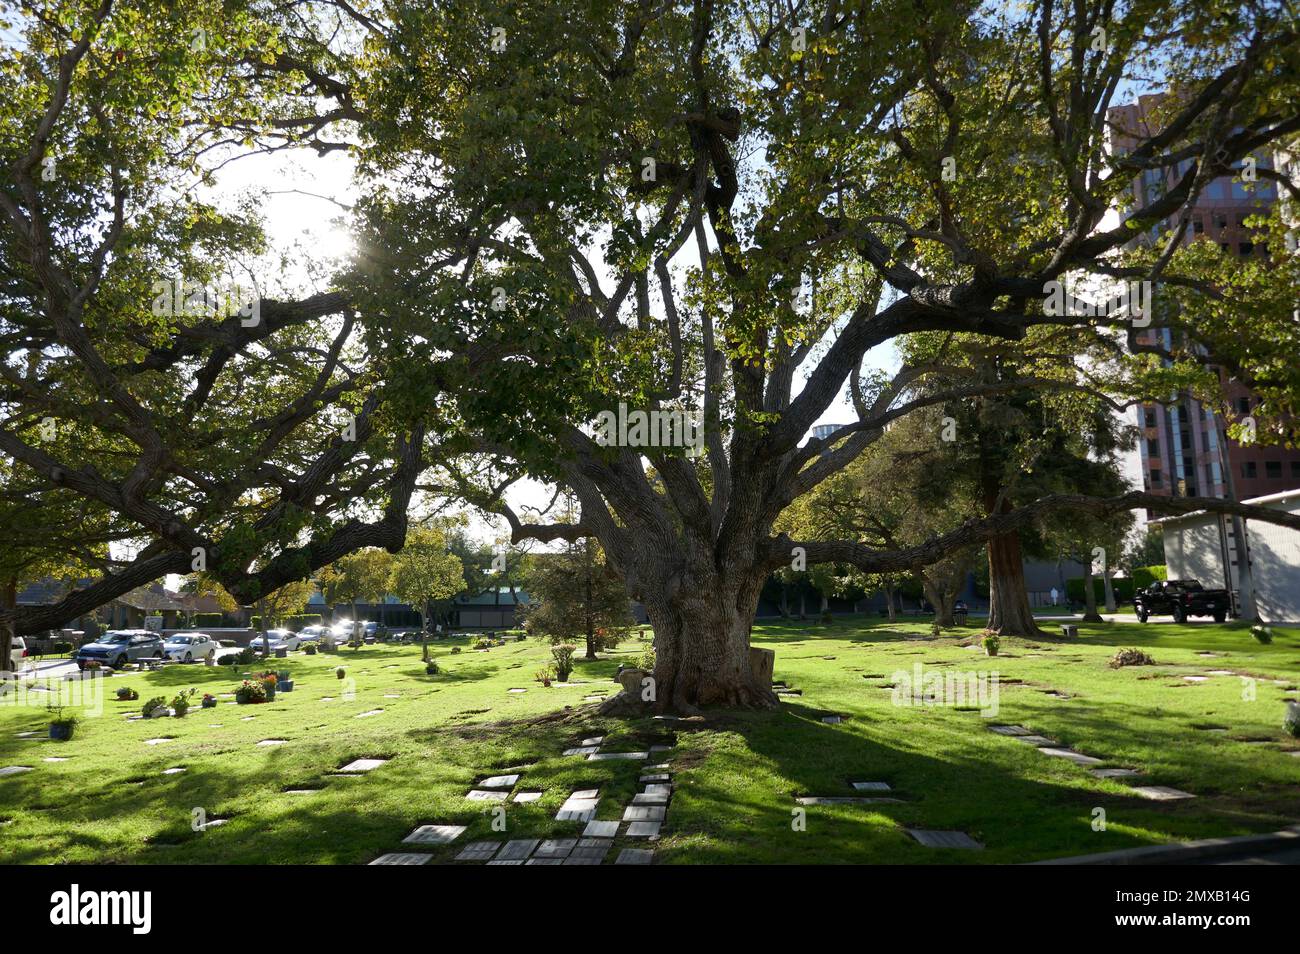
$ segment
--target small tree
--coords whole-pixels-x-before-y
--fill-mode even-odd
[[[595,659],[598,651],[617,642],[616,631],[633,625],[628,594],[622,579],[610,572],[599,544],[593,538],[584,538],[551,555],[537,555],[529,581],[530,592],[541,601],[528,615],[531,629],[547,636],[553,645],[581,638],[586,639],[586,659]]]
[[[379,599],[386,593],[393,557],[385,551],[370,547],[348,555],[323,568],[318,578],[325,600],[332,606],[339,602],[351,603],[352,619],[356,623],[358,600],[374,601]],[[353,643],[359,649],[360,641]]]
[[[270,655],[270,643],[268,634],[284,617],[302,611],[315,591],[315,584],[308,579],[288,584],[259,598],[254,605],[260,617],[260,628],[263,642],[262,646],[264,659]]]
[[[463,587],[463,565],[460,557],[448,551],[446,536],[439,528],[428,526],[414,527],[408,534],[405,547],[392,559],[387,590],[415,609],[420,619],[420,632],[424,661],[428,662],[428,651],[425,618],[429,602],[453,598]]]

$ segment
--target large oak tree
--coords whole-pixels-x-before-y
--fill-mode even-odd
[[[1269,4],[1041,0],[1031,10],[973,3],[695,2],[227,3],[219,18],[204,4],[177,3],[166,33],[152,5],[100,2],[34,24],[33,41],[4,60],[23,93],[2,112],[4,260],[11,273],[3,327],[5,354],[36,352],[36,373],[7,370],[0,449],[53,484],[100,501],[151,539],[144,571],[168,572],[195,547],[216,546],[222,584],[254,594],[365,545],[400,546],[415,471],[433,467],[428,483],[507,516],[516,541],[595,538],[655,623],[657,706],[775,705],[748,665],[748,631],[763,581],[795,554],[872,573],[902,570],[1025,526],[1050,510],[1212,509],[1300,526],[1300,518],[1217,500],[1048,493],[901,550],[846,540],[796,541],[773,530],[784,508],[853,461],[892,421],[920,408],[1017,387],[1133,394],[1153,381],[1214,392],[1220,370],[1270,397],[1262,416],[1287,428],[1297,389],[1294,270],[1236,270],[1203,243],[1184,244],[1191,206],[1208,184],[1300,130],[1295,27]],[[146,278],[161,268],[215,266],[184,229],[165,241],[176,147],[216,129],[266,149],[296,144],[355,154],[362,194],[354,219],[361,255],[336,287],[299,301],[262,302],[263,322],[143,322]],[[1036,374],[1016,381],[983,381],[935,357],[909,362],[886,380],[859,373],[869,350],[922,332],[1002,341]],[[1139,344],[1130,315],[1049,313],[1048,284],[1072,277],[1159,282],[1152,324],[1177,334]],[[597,443],[589,423],[621,406],[702,413],[702,450]],[[46,407],[118,438],[117,458],[85,463],[52,459],[26,433]],[[290,349],[273,336],[309,338],[288,393],[229,413],[213,398]],[[554,482],[580,501],[576,521],[543,524],[515,513],[504,496],[522,476]],[[1108,108],[1142,91],[1173,90],[1156,122],[1121,152],[1108,147]],[[804,436],[847,387],[857,419],[823,440]],[[364,464],[349,444],[320,445],[349,401],[363,426]],[[280,422],[317,454],[304,469],[275,456],[286,436]],[[55,146],[74,162],[54,187],[37,184]],[[338,355],[358,333],[366,368],[349,375]],[[187,17],[219,38],[194,58]],[[1158,185],[1131,205],[1128,183],[1147,173]],[[241,440],[254,419],[279,442]]]

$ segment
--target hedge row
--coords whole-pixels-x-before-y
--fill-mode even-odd
[[[1136,591],[1146,588],[1156,581],[1167,579],[1167,568],[1164,564],[1146,567],[1138,567],[1133,569],[1129,577],[1112,579],[1112,586],[1117,602],[1130,602],[1134,599]],[[1066,580],[1066,592],[1069,599],[1078,603],[1084,603],[1084,581],[1082,577]],[[1104,603],[1104,580],[1098,575],[1093,578],[1094,589],[1098,604]]]
[[[285,628],[297,633],[307,626],[322,624],[322,616],[318,614],[300,614],[284,617],[277,621],[277,628]],[[261,630],[261,616],[251,616],[250,627],[255,630]]]

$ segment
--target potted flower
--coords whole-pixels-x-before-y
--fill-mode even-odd
[[[1252,636],[1261,644],[1268,644],[1272,643],[1273,633],[1270,625],[1252,625],[1251,630]]]
[[[209,708],[213,708],[217,705],[217,701],[216,697],[209,693],[204,693],[201,700],[201,707],[206,709]]]
[[[1000,648],[1000,638],[995,634],[988,634],[982,639],[982,644],[987,656],[997,656]]]
[[[63,716],[63,706],[54,707],[54,715],[49,728],[49,736],[52,740],[61,741],[71,740],[80,719],[75,715]]]
[[[440,670],[438,663],[434,660],[430,659],[425,666],[426,675],[435,675],[439,674]]]
[[[182,718],[186,715],[191,704],[190,700],[197,692],[197,688],[189,688],[191,689],[181,691],[172,699],[171,706],[174,716],[178,718]]]
[[[341,666],[336,668],[336,676],[340,681],[346,677],[346,668]]]
[[[548,666],[537,671],[534,678],[547,688],[550,688],[553,676],[552,667]]]
[[[119,701],[134,701],[139,699],[138,692],[133,688],[126,686],[121,686],[116,691],[116,696]]]
[[[1284,718],[1284,727],[1287,732],[1294,737],[1300,737],[1300,703],[1293,701],[1288,701],[1286,705],[1286,710]]]
[[[144,703],[141,709],[142,715],[146,718],[155,718],[167,715],[166,704],[166,698],[162,696],[157,696],[151,698]]]

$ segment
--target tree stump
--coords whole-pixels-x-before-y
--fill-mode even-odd
[[[760,685],[767,686],[771,685],[774,672],[774,660],[775,654],[773,650],[750,646],[749,651],[749,661],[752,672]]]

